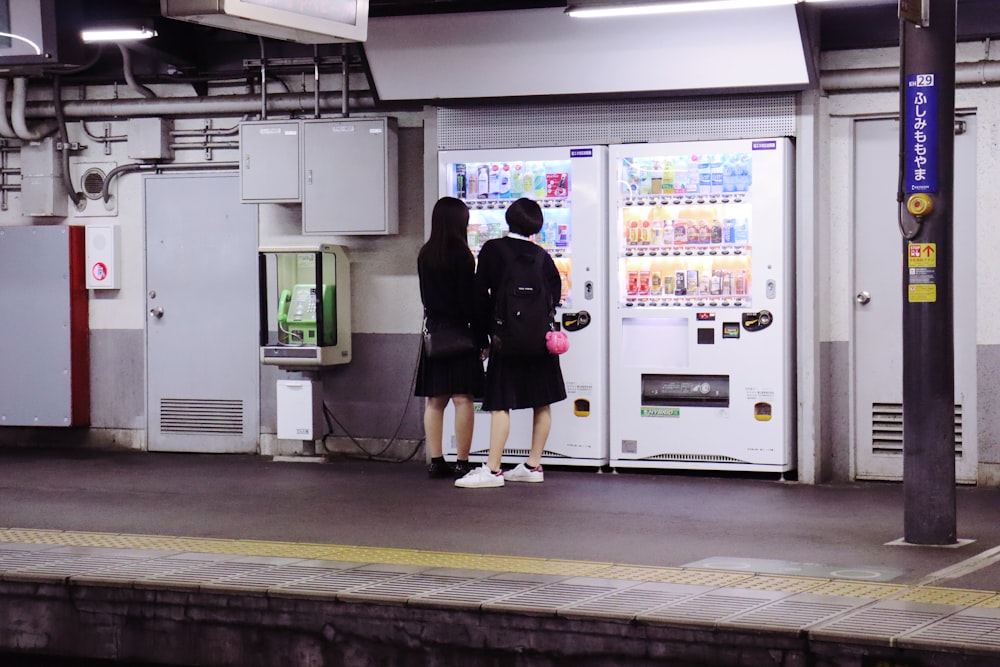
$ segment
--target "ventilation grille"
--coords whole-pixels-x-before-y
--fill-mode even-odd
[[[672,98],[567,104],[501,105],[484,107],[438,108],[438,150],[543,146],[596,145],[625,143],[791,136],[795,135],[795,99],[794,95],[780,94]]]
[[[642,458],[642,460],[656,460],[673,461],[696,462],[725,463],[732,463],[741,464],[747,462],[740,459],[719,455],[690,454],[676,453],[666,453]]]
[[[105,172],[99,168],[93,167],[86,170],[82,176],[81,181],[81,188],[85,196],[90,199],[96,200],[102,198],[102,192],[106,177]]]
[[[513,448],[505,448],[503,451],[504,456],[524,456],[526,457],[530,455],[530,448],[519,449]],[[563,454],[545,449],[542,453],[542,456],[548,458],[571,458]],[[489,452],[488,448],[484,449],[476,450],[469,452],[473,456],[488,456]]]
[[[244,413],[242,400],[165,399],[161,399],[160,408],[160,431],[166,433],[186,433],[240,435],[244,430]]]
[[[891,456],[903,454],[903,411],[901,403],[874,403],[872,407],[872,453]],[[955,405],[954,422],[955,452],[957,458],[962,458],[962,405]]]

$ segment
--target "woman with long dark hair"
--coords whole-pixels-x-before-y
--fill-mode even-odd
[[[429,359],[421,348],[415,395],[427,397],[424,415],[424,425],[427,449],[432,459],[427,472],[433,478],[464,476],[470,469],[468,461],[473,431],[474,411],[474,397],[483,395],[484,387],[482,352],[488,346],[488,337],[476,321],[474,290],[475,261],[467,242],[468,208],[460,199],[444,196],[435,205],[432,213],[430,236],[419,252],[417,263],[421,297],[425,317],[431,326],[456,325],[470,328],[477,345],[477,350],[444,359]],[[454,468],[444,461],[442,439],[444,411],[450,399],[454,406],[457,459]]]

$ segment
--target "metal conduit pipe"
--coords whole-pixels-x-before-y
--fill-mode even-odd
[[[259,98],[254,95],[220,95],[200,98],[174,98],[99,100],[68,101],[63,104],[63,111],[67,119],[87,119],[110,118],[117,119],[135,117],[195,117],[252,114],[259,110]],[[270,95],[268,105],[271,111],[292,112],[308,109],[312,100],[308,94],[291,93]],[[51,118],[54,114],[54,105],[50,102],[39,102],[29,106],[26,111],[28,117]],[[341,94],[331,92],[320,95],[320,104],[324,109],[331,110],[339,108],[341,103]],[[374,108],[374,102],[364,93],[354,93],[351,98],[367,101],[363,108]]]
[[[151,99],[156,97],[155,93],[147,87],[140,84],[135,78],[132,69],[131,54],[127,47],[122,44],[118,44],[119,49],[122,57],[124,77],[129,87],[138,93],[144,98]]]
[[[212,163],[178,163],[160,164],[136,163],[120,165],[110,170],[105,177],[101,194],[102,199],[106,204],[110,199],[110,184],[112,180],[124,174],[139,171],[154,171],[201,170],[210,171],[236,169],[240,166],[240,162],[214,162]]]
[[[51,120],[40,124],[33,129],[28,129],[26,121],[27,77],[16,77],[14,81],[12,107],[11,111],[13,128],[18,138],[28,141],[40,140],[58,130],[58,123]],[[57,115],[55,102],[52,106],[52,113],[46,117],[51,118]]]
[[[865,68],[841,70],[830,70],[821,72],[820,83],[822,89],[827,92],[843,92],[859,90],[898,90],[900,73],[898,67],[885,67],[883,68]],[[967,86],[985,85],[1000,83],[1000,61],[990,60],[975,62],[965,62],[956,64],[956,85]]]
[[[4,78],[0,78],[0,135],[4,138],[18,138],[10,123],[7,112],[7,94],[9,83],[8,79]]]

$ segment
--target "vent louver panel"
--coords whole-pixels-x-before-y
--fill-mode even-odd
[[[872,408],[872,449],[873,453],[884,455],[901,455],[903,450],[903,406],[898,403],[873,403]],[[962,405],[956,405],[954,417],[955,451],[957,457],[962,457]]]
[[[695,97],[568,104],[535,104],[484,106],[438,109],[438,150],[513,147],[586,145],[663,141],[699,140],[785,136],[794,136],[796,128],[796,100],[792,94]]]
[[[244,412],[242,400],[168,399],[161,399],[160,408],[160,431],[166,433],[185,433],[239,435],[244,431]]]

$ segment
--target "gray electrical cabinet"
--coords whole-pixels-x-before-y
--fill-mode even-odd
[[[0,331],[0,426],[70,427],[90,424],[90,392],[88,298],[85,285],[84,230],[83,226],[0,226],[0,312],[4,313],[5,324]]]
[[[301,203],[301,123],[295,120],[245,122],[240,124],[240,146],[241,152],[240,175],[241,198],[244,203]]]
[[[398,233],[398,132],[395,118],[345,118],[341,119],[302,121],[303,175],[303,234],[383,235]]]

